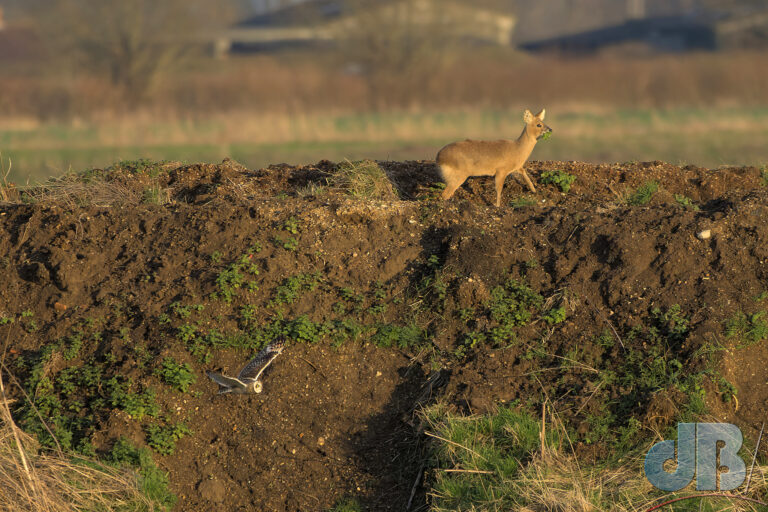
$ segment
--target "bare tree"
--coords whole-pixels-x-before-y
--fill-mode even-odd
[[[76,65],[97,73],[106,74],[115,86],[119,88],[129,102],[135,103],[145,98],[162,71],[170,69],[192,49],[201,45],[204,40],[200,33],[213,28],[216,23],[225,19],[228,12],[225,3],[207,2],[203,0],[58,0],[52,4],[49,0],[36,0],[35,15],[40,24],[43,37],[55,46],[56,59],[71,57]]]

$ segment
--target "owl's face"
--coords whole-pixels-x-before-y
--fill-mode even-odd
[[[251,392],[256,393],[261,393],[263,388],[262,384],[260,381],[256,381],[251,384]]]

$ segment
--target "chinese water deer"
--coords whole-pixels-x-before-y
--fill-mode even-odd
[[[525,126],[521,135],[515,140],[478,141],[474,140],[459,141],[447,145],[438,152],[436,160],[446,186],[442,194],[444,200],[449,200],[469,176],[495,176],[496,207],[500,207],[502,190],[505,178],[512,173],[519,173],[524,179],[531,192],[535,192],[535,187],[523,167],[539,138],[552,131],[544,122],[545,110],[543,109],[534,116],[529,110],[525,110],[523,118]]]

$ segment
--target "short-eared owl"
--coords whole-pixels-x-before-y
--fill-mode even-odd
[[[283,341],[276,341],[268,345],[263,349],[241,370],[236,378],[226,376],[216,372],[208,371],[206,373],[208,377],[220,386],[218,393],[233,393],[237,394],[256,393],[262,393],[262,383],[259,379],[262,373],[283,350],[285,345]]]

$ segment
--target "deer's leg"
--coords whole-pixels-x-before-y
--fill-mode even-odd
[[[451,198],[455,192],[462,184],[466,178],[458,177],[456,171],[450,168],[443,167],[441,170],[442,177],[446,184],[446,186],[441,195],[443,200],[447,200]]]
[[[521,169],[520,172],[531,192],[535,193],[537,191],[536,190],[531,180],[524,169]]]
[[[495,178],[496,199],[495,206],[500,208],[502,191],[505,179],[507,175],[501,171],[497,171]]]

